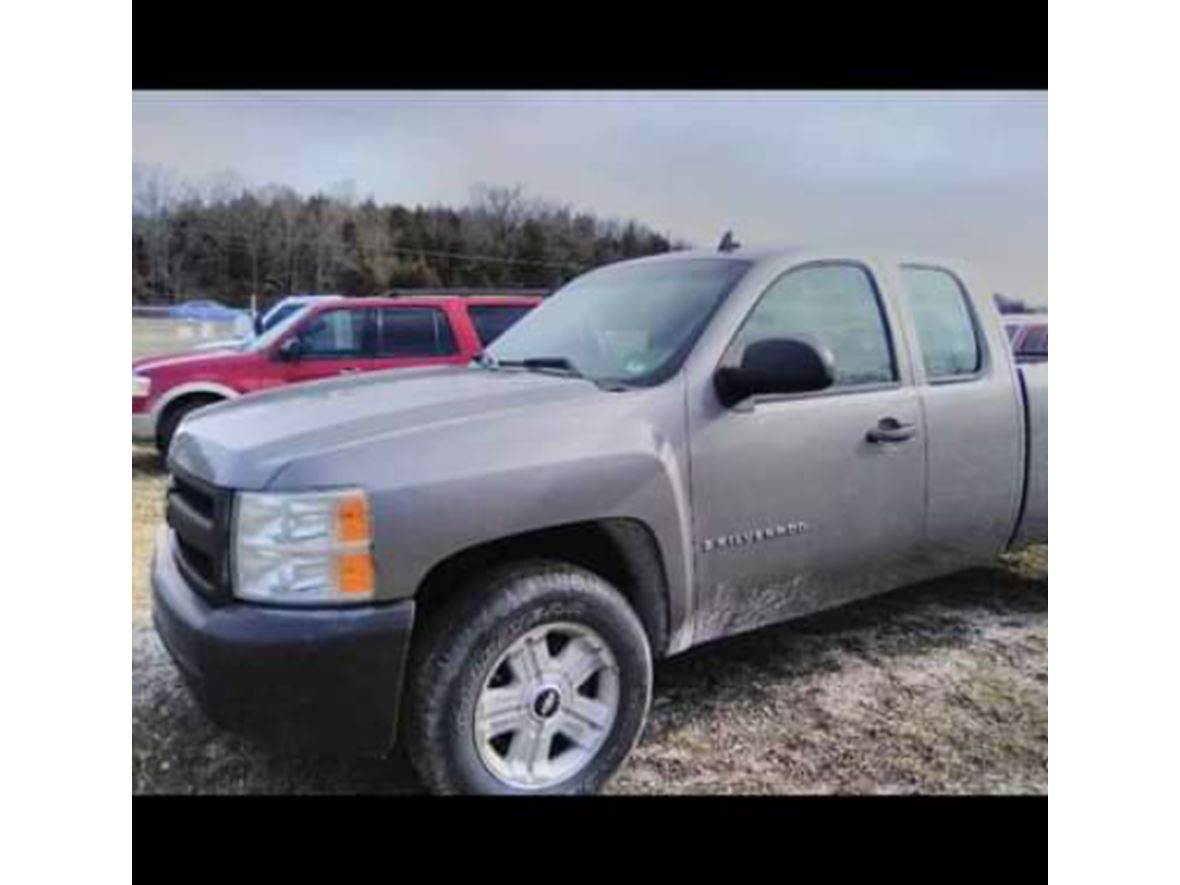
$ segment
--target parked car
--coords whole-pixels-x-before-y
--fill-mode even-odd
[[[1047,344],[1048,324],[1047,316],[1042,314],[1022,316],[1018,318],[1010,316],[1005,317],[1005,328],[1014,353],[1018,361],[1027,361],[1048,360]]]
[[[574,280],[501,336],[476,362],[277,390],[205,409],[180,425],[168,461],[173,477],[152,571],[155,628],[209,716],[227,726],[366,751],[386,751],[399,735],[424,784],[432,791],[486,793],[589,792],[600,787],[636,745],[650,704],[653,661],[706,642],[989,562],[1004,550],[1047,539],[1047,364],[1016,365],[996,313],[974,273],[956,262],[843,252],[739,249],[727,253],[679,252],[602,267]]]
[[[245,311],[229,307],[213,300],[190,300],[173,306],[169,312],[169,316],[174,319],[208,322],[234,322],[249,314]]]
[[[133,362],[133,440],[154,444],[166,455],[176,428],[188,413],[216,402],[275,387],[340,375],[403,367],[464,364],[480,353],[483,347],[541,300],[537,298],[437,298],[337,298],[320,300],[297,310],[259,336],[241,344],[210,351],[142,359]]]

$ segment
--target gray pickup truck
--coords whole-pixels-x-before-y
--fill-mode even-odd
[[[168,458],[172,478],[153,565],[154,620],[159,634],[206,712],[223,725],[360,752],[385,752],[399,739],[426,787],[442,793],[594,792],[620,766],[640,736],[649,707],[653,661],[702,643],[985,563],[1014,546],[1047,541],[1047,362],[1017,367],[986,286],[956,261],[857,251],[741,250],[681,252],[605,266],[573,280],[466,366],[392,371],[263,393],[199,411],[183,422]]]

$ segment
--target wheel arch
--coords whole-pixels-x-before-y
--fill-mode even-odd
[[[202,381],[183,384],[177,386],[167,391],[157,402],[153,410],[159,420],[168,409],[184,399],[194,396],[216,396],[223,399],[229,399],[236,398],[241,395],[237,390],[219,383]]]
[[[516,560],[559,560],[588,570],[614,585],[632,606],[643,625],[654,657],[667,655],[671,633],[669,589],[665,563],[654,532],[642,521],[632,518],[605,518],[529,531],[483,542],[452,554],[431,567],[414,592],[415,603],[420,612],[428,610],[479,571]]]

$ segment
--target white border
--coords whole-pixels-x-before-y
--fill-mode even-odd
[[[4,561],[0,681],[4,696],[3,785],[7,813],[0,876],[5,881],[130,881],[132,877],[128,695],[130,671],[126,588],[130,571],[125,521],[131,504],[126,477],[126,371],[130,333],[125,302],[129,280],[127,249],[131,139],[131,3],[14,5],[4,12],[5,50],[0,59],[5,94],[2,213],[5,243],[3,366],[4,388]]]
[[[1180,28],[1174,6],[1134,2],[1111,5],[1050,2],[1050,278],[1053,284],[1054,366],[1050,505],[1054,518],[1055,607],[1052,646],[1052,770],[1049,826],[1050,878],[1064,883],[1177,881],[1174,841],[1180,828],[1175,805],[1180,753],[1180,607],[1177,603],[1177,449],[1180,445],[1180,406],[1176,370],[1180,347],[1180,289],[1173,264],[1180,242],[1177,34]]]

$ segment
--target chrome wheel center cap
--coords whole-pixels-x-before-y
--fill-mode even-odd
[[[532,703],[532,711],[539,719],[549,719],[557,713],[561,705],[561,695],[557,688],[550,686],[544,686],[535,696]]]

